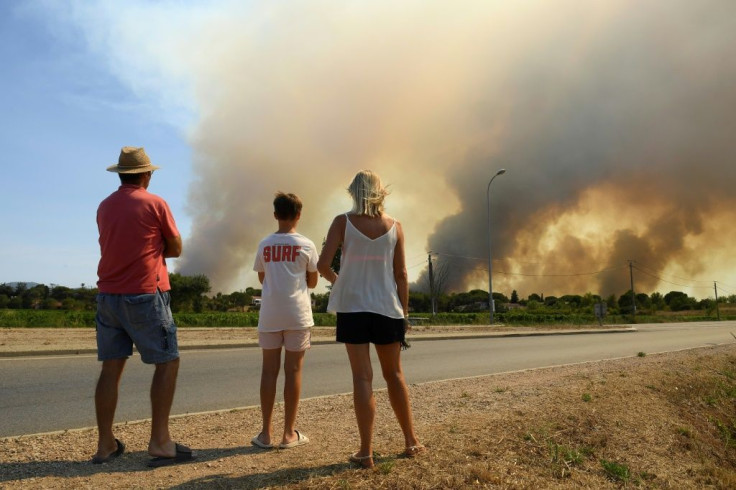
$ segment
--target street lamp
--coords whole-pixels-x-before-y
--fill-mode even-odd
[[[492,295],[492,266],[491,243],[491,219],[490,196],[490,188],[491,184],[496,177],[505,173],[506,169],[499,169],[490,180],[487,187],[487,200],[488,222],[488,271],[489,293],[489,325],[493,325],[494,303]]]

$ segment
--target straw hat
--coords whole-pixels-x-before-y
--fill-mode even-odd
[[[120,154],[118,164],[107,167],[107,171],[126,174],[139,173],[157,170],[161,167],[153,166],[143,147],[122,147]]]

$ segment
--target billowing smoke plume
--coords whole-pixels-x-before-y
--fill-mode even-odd
[[[448,268],[448,288],[487,287],[487,184],[498,168],[508,170],[491,184],[492,247],[494,259],[494,290],[525,294],[622,293],[629,288],[628,260],[638,264],[637,290],[683,289],[661,282],[661,278],[685,277],[735,282],[723,272],[736,264],[732,254],[736,172],[736,64],[732,51],[736,43],[736,4],[727,0],[694,2],[686,0],[623,1],[483,2],[268,2],[232,16],[212,17],[188,48],[201,117],[192,135],[196,179],[189,194],[193,224],[179,268],[182,273],[206,273],[217,290],[242,289],[259,239],[275,228],[271,204],[275,190],[299,193],[305,204],[300,230],[320,244],[334,215],[350,208],[345,188],[356,171],[368,167],[378,172],[394,191],[387,199],[387,211],[401,220],[406,230],[408,263],[415,278],[430,249]]]

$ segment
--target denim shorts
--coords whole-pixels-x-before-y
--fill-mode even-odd
[[[147,364],[159,364],[173,361],[179,357],[176,328],[170,308],[170,296],[168,292],[158,292],[151,294],[98,294],[97,301],[96,328],[99,361],[127,358],[132,355],[133,344],[139,353],[143,362]]]

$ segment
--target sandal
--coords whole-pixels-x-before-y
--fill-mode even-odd
[[[427,451],[427,450],[425,446],[420,444],[421,445],[410,446],[406,447],[404,454],[407,458],[413,458]]]
[[[349,457],[349,462],[358,464],[361,468],[365,469],[369,469],[374,467],[373,454],[366,456],[357,456],[356,452]]]

